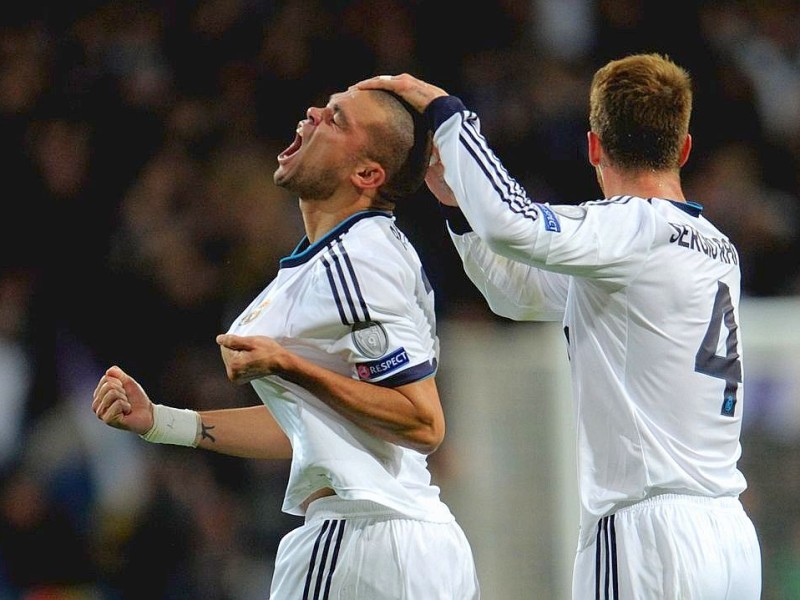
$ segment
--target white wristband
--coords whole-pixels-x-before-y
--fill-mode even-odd
[[[179,409],[154,403],[153,410],[153,425],[146,433],[139,435],[143,439],[152,443],[168,444],[184,446],[196,447],[199,441],[201,429],[201,419],[198,412],[190,409]]]

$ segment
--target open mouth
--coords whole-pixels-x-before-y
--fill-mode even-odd
[[[303,141],[302,133],[303,121],[300,121],[296,129],[296,134],[294,139],[289,146],[278,155],[278,160],[281,165],[288,160],[302,148],[302,139]]]

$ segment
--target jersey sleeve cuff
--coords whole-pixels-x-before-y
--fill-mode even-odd
[[[439,209],[445,220],[450,231],[457,235],[462,235],[474,231],[460,208],[439,203]]]
[[[409,368],[401,372],[381,380],[370,382],[376,385],[383,387],[396,387],[425,379],[436,373],[437,369],[437,360],[434,358],[429,361]]]
[[[425,123],[432,132],[435,132],[441,124],[448,120],[452,115],[466,110],[465,106],[460,98],[453,96],[441,96],[431,101],[425,109],[423,113],[423,118]]]

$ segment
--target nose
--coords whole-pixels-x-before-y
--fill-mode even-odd
[[[313,124],[318,124],[321,120],[322,109],[315,107],[310,107],[307,111],[306,115],[308,119]]]

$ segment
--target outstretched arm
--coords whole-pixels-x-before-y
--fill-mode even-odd
[[[434,377],[392,388],[384,387],[338,374],[315,364],[284,348],[273,339],[263,336],[240,336],[224,334],[217,337],[229,379],[239,385],[267,375],[276,375],[296,384],[313,393],[333,409],[363,429],[382,439],[429,454],[439,446],[444,436],[444,417]]]
[[[110,426],[135,433],[149,441],[205,448],[224,454],[249,458],[284,459],[291,458],[291,444],[265,406],[258,406],[197,412],[183,409],[177,409],[153,403],[139,383],[118,366],[111,366],[101,378],[93,394],[92,409],[98,418]]]
[[[516,320],[559,320],[562,316],[568,280],[565,275],[539,270],[547,261],[543,252],[540,259],[531,244],[534,222],[542,223],[547,220],[535,212],[540,205],[529,200],[524,190],[501,169],[497,169],[498,161],[492,161],[489,168],[478,166],[476,156],[491,154],[491,150],[473,141],[478,148],[466,152],[461,137],[482,142],[476,115],[470,113],[460,104],[443,98],[449,95],[445,90],[406,73],[398,75],[383,75],[363,80],[353,86],[358,89],[383,89],[398,94],[416,109],[427,114],[431,125],[442,124],[434,118],[444,107],[453,114],[460,108],[462,119],[448,122],[446,138],[434,134],[434,155],[426,174],[425,183],[441,205],[445,206],[444,212],[453,241],[470,279],[482,293],[495,313]],[[541,208],[548,219],[555,214],[550,209]],[[506,191],[506,197],[498,198],[498,190]],[[461,132],[469,125],[469,136]],[[487,176],[497,170],[499,175]],[[549,241],[541,247],[550,247]]]

